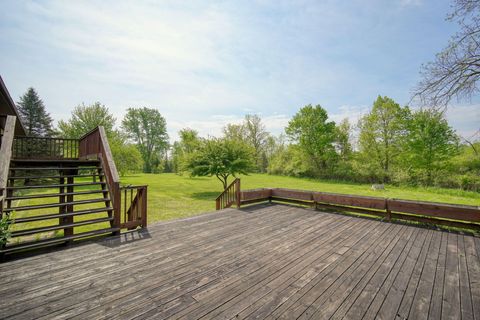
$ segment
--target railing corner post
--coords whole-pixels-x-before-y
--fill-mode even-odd
[[[147,193],[148,187],[146,187],[143,189],[144,193],[143,197],[143,201],[142,222],[142,227],[145,228],[147,227],[147,214],[148,204],[147,197],[148,191]]]
[[[237,184],[236,189],[236,204],[237,208],[240,208],[241,206],[241,188],[240,179],[237,179],[236,184]]]

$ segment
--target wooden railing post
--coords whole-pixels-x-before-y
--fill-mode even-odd
[[[236,204],[237,208],[240,208],[241,204],[241,190],[240,179],[236,179]]]
[[[119,182],[115,182],[113,185],[112,191],[113,195],[114,223],[114,227],[119,228],[121,227],[121,192]],[[115,233],[117,234],[121,233],[119,231]]]
[[[12,149],[14,138],[15,125],[16,121],[16,116],[7,116],[5,121],[5,125],[3,129],[3,134],[1,142],[0,151],[0,190],[6,190],[7,185],[9,168],[12,155]]]
[[[387,198],[385,199],[385,203],[386,215],[387,221],[391,222],[391,215],[392,217],[391,210],[389,208],[389,199]]]
[[[147,226],[147,203],[148,205],[147,198],[147,187],[143,187],[141,190],[142,194],[142,209],[141,213],[142,217],[142,227],[146,228]]]

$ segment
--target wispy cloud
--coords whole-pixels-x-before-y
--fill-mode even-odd
[[[403,105],[409,100],[409,90],[416,80],[420,64],[431,59],[446,40],[443,18],[449,4],[441,6],[432,1],[413,10],[395,10],[390,3],[379,0],[339,2],[335,1],[256,1],[247,3],[230,1],[177,2],[172,0],[162,1],[37,1],[22,2],[5,0],[0,11],[0,70],[14,98],[18,97],[31,85],[37,89],[55,119],[68,118],[71,108],[80,103],[103,102],[120,120],[127,107],[145,106],[157,108],[166,117],[170,135],[175,138],[177,129],[188,126],[195,127],[205,135],[217,135],[228,120],[239,121],[247,113],[261,114],[271,132],[280,133],[290,117],[305,104],[321,104],[337,122],[347,115],[353,123],[379,93],[389,95]],[[418,1],[400,1],[405,5],[418,5]],[[220,119],[214,115],[225,115],[229,117]]]

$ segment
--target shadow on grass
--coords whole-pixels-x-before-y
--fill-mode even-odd
[[[214,200],[219,196],[221,192],[219,191],[211,191],[209,192],[199,192],[190,194],[191,198],[198,200]]]

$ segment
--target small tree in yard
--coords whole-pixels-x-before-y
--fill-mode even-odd
[[[252,160],[254,157],[253,151],[249,146],[242,142],[233,140],[212,138],[204,142],[198,151],[194,152],[188,160],[187,167],[190,171],[192,176],[216,176],[221,182],[225,190],[228,185],[228,178],[231,176],[235,177],[238,174],[246,174],[254,168],[254,164]]]

